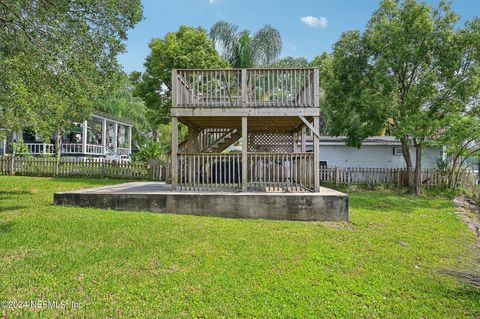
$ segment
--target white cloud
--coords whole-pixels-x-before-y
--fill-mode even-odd
[[[321,17],[305,16],[300,18],[301,22],[311,27],[320,28],[322,29],[327,27],[328,20],[327,19],[327,18],[320,16]],[[214,1],[216,0],[212,0]]]
[[[218,1],[216,0],[209,0],[207,1],[211,4],[213,4]]]

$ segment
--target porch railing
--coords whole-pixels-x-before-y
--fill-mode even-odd
[[[25,145],[28,149],[28,151],[29,153],[34,155],[43,154],[54,154],[54,146],[53,144],[33,143],[25,143]]]
[[[87,154],[98,155],[104,155],[105,153],[104,146],[100,145],[88,144],[86,146],[86,150]]]
[[[64,154],[80,154],[83,152],[81,143],[66,143],[61,145],[61,153]]]
[[[309,68],[292,68],[290,69],[229,69],[207,70],[198,69],[184,70],[175,70],[173,75],[175,90],[175,107],[263,107],[318,107],[318,92],[319,88],[318,79],[318,70]]]

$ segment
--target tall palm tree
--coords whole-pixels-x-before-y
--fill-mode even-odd
[[[223,21],[219,21],[213,25],[210,31],[210,36],[222,56],[229,61],[232,67],[241,68],[257,66],[271,66],[278,58],[280,54],[282,46],[281,36],[278,30],[270,25],[266,25],[262,28],[252,35],[249,30],[238,31],[238,26],[234,24]]]

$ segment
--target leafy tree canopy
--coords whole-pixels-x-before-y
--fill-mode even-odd
[[[157,38],[153,39],[149,45],[151,52],[147,58],[145,64],[145,72],[141,75],[137,73],[132,74],[132,78],[136,83],[135,93],[143,99],[147,107],[152,110],[155,116],[152,116],[152,120],[156,119],[154,126],[168,123],[171,103],[170,91],[171,87],[171,70],[177,68],[220,68],[228,66],[228,62],[221,58],[218,54],[204,29],[185,26],[181,26],[177,32],[168,33],[163,39]]]
[[[283,58],[274,64],[275,69],[276,68],[297,68],[308,67],[309,63],[307,59],[302,57],[292,57],[288,56],[288,57]]]
[[[142,19],[142,8],[139,0],[96,1],[84,0],[0,0],[0,119],[0,129],[7,131],[28,125],[44,136],[50,136],[54,130],[58,132],[68,127],[72,119],[77,120],[88,117],[96,101],[107,94],[121,74],[116,58],[118,54],[124,51],[124,41],[127,37],[127,31]]]

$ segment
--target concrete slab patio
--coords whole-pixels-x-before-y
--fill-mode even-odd
[[[349,221],[348,195],[331,189],[322,187],[318,193],[306,192],[251,192],[199,191],[171,191],[171,185],[160,182],[132,182],[123,184],[73,191],[54,193],[54,199],[55,205],[60,205],[134,211],[148,211],[158,213],[168,213],[237,218],[255,218],[312,221]]]

